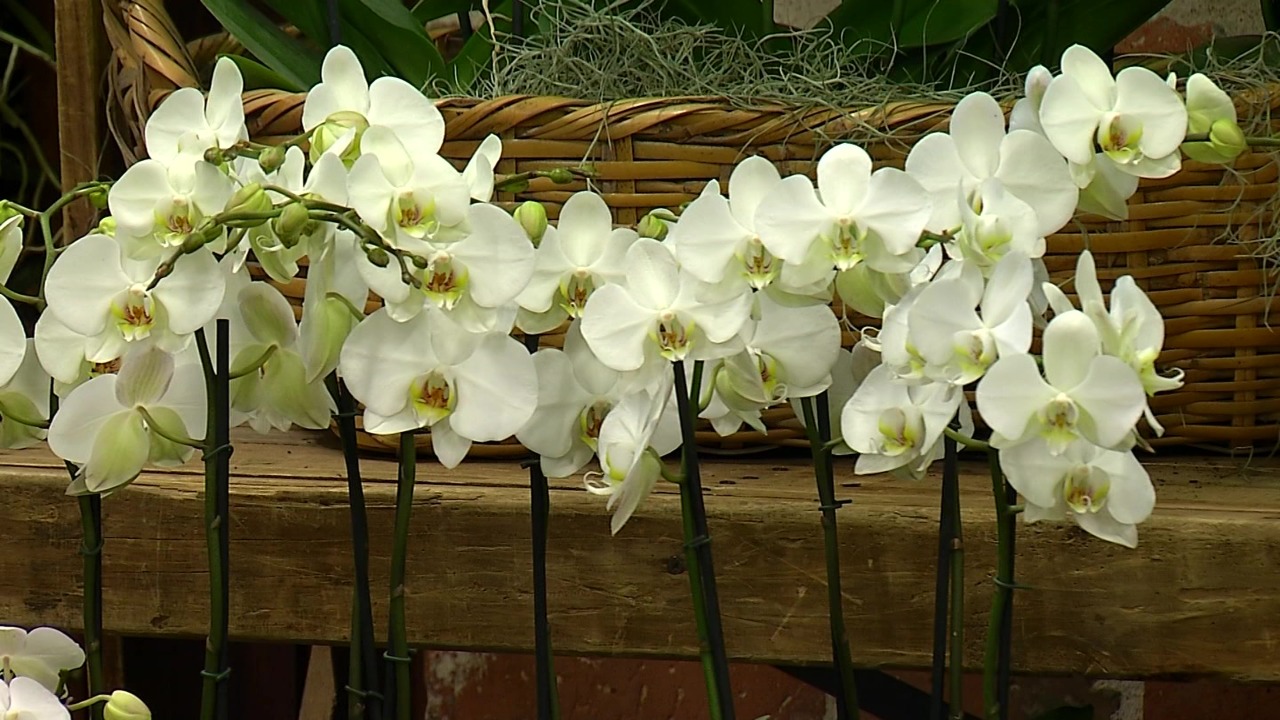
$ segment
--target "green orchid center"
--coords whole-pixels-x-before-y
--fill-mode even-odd
[[[404,232],[409,235],[420,239],[434,234],[439,227],[439,222],[435,219],[436,205],[433,197],[421,198],[415,193],[411,191],[405,191],[397,199],[395,209],[397,226]]]
[[[1136,118],[1115,113],[1108,113],[1099,125],[1096,138],[1099,146],[1104,153],[1118,164],[1131,164],[1141,160],[1143,156],[1139,147],[1139,142],[1142,136],[1142,125]]]
[[[1063,499],[1070,509],[1077,514],[1094,513],[1103,508],[1109,491],[1110,482],[1106,474],[1095,470],[1086,465],[1078,465],[1066,474],[1063,484]]]
[[[433,371],[413,381],[410,388],[410,397],[413,409],[420,422],[429,427],[450,415],[456,405],[457,398],[452,383],[444,374],[438,371]]]
[[[1079,410],[1074,400],[1064,393],[1059,393],[1039,411],[1038,416],[1042,429],[1042,434],[1054,455],[1059,454],[1077,437],[1077,425],[1079,418]]]
[[[157,238],[164,247],[176,247],[181,245],[193,231],[198,222],[198,214],[187,199],[179,197],[173,200],[167,213],[157,213]]]
[[[968,330],[956,332],[953,337],[954,356],[963,377],[972,379],[981,376],[996,359],[997,355],[997,349],[994,339],[990,330],[984,327],[974,330]]]
[[[685,326],[673,312],[669,310],[661,313],[656,332],[652,336],[658,344],[661,355],[666,359],[673,361],[683,360],[688,353],[691,343],[692,324]]]
[[[581,317],[582,312],[589,297],[595,288],[595,282],[590,270],[583,268],[577,268],[561,282],[559,290],[562,300],[561,307],[572,318]]]
[[[580,414],[578,420],[580,438],[593,451],[597,451],[599,434],[605,418],[613,406],[608,401],[599,400],[586,407]]]
[[[743,264],[744,274],[749,285],[756,290],[764,289],[778,276],[780,269],[780,263],[765,248],[759,236],[753,236],[748,242],[746,247],[740,258]]]
[[[923,423],[918,413],[909,413],[900,407],[888,408],[881,412],[878,422],[880,453],[889,456],[898,456],[915,448],[923,436]]]
[[[122,296],[112,303],[111,312],[115,319],[117,328],[125,340],[130,342],[145,339],[150,335],[154,322],[154,304],[150,294],[142,283],[135,283]]]

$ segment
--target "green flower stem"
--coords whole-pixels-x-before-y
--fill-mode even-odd
[[[397,720],[411,720],[411,675],[405,611],[405,573],[410,519],[416,475],[416,448],[414,432],[401,432],[399,440],[399,466],[394,529],[394,541],[390,574],[389,629],[390,652],[386,657],[394,667],[395,687],[394,711],[389,714]]]
[[[92,708],[94,712],[100,715],[102,709],[96,706],[110,701],[111,697],[109,694],[96,694],[88,699],[67,706],[68,712],[74,712],[88,708]]]
[[[196,342],[204,371],[208,406],[208,417],[203,455],[205,467],[205,515],[210,584],[210,624],[206,647],[200,720],[226,720],[229,712],[228,701],[229,675],[227,638],[229,622],[229,584],[228,580],[229,540],[229,413],[228,364],[229,326],[227,320],[221,319],[216,322],[217,359],[211,358],[208,343],[203,330],[196,331]]]
[[[312,219],[335,224],[351,231],[361,238],[363,245],[380,248],[396,259],[400,269],[402,281],[414,288],[421,287],[421,280],[410,271],[404,252],[388,245],[375,231],[358,219],[353,211],[345,209],[341,212],[325,209],[312,209],[309,214]]]
[[[51,422],[34,417],[26,416],[20,413],[14,412],[12,408],[0,406],[0,418],[14,422],[26,426],[41,429],[48,429]]]
[[[259,370],[268,362],[278,349],[278,345],[272,344],[265,349],[258,357],[244,366],[235,370],[230,373],[230,380],[234,380],[242,378]]]
[[[331,300],[336,300],[346,307],[353,317],[358,321],[363,320],[365,316],[364,312],[358,308],[347,298],[340,293],[331,291],[326,293],[325,298]]]
[[[680,485],[687,569],[689,574],[704,673],[708,682],[708,698],[713,720],[734,720],[733,698],[716,584],[694,432],[697,411],[689,398],[700,394],[703,362],[695,362],[691,386],[686,380],[684,361],[673,363],[674,382],[682,436],[682,470],[685,480]]]
[[[951,428],[945,428],[944,433],[947,437],[953,440],[967,448],[991,453],[992,449],[988,443],[972,438],[958,431]]]
[[[820,412],[815,410],[815,398],[807,397],[801,399],[806,434],[809,440],[822,518],[828,594],[829,618],[832,653],[839,683],[839,693],[837,697],[837,718],[843,719],[860,717],[853,666],[844,617],[836,512],[839,506],[835,500],[833,470],[831,456],[824,437],[830,434],[829,417],[822,423],[827,410],[825,401]]]
[[[105,688],[103,662],[102,631],[102,569],[101,552],[103,540],[102,531],[101,496],[96,494],[87,494],[78,497],[82,528],[82,545],[80,550],[83,562],[83,604],[82,609],[88,692],[95,696],[101,696]],[[99,706],[91,709],[91,717],[95,720],[102,720],[102,710]]]
[[[530,481],[533,589],[537,699],[537,717],[541,720],[559,720],[560,713],[548,614],[546,561],[549,530],[550,496],[548,480],[542,469],[539,459],[535,454],[528,463]],[[538,335],[528,333],[524,338],[525,347],[531,354],[537,351],[540,339]]]
[[[1280,138],[1264,136],[1246,136],[1244,140],[1247,145],[1253,147],[1280,147]],[[1209,142],[1211,139],[1208,133],[1200,133],[1198,134],[1189,134],[1184,138],[1183,143]]]
[[[987,720],[1001,720],[1007,717],[1007,688],[1011,651],[1010,642],[1013,598],[1014,540],[1016,513],[1011,512],[1008,490],[997,452],[989,450],[989,463],[997,526],[997,563],[994,590],[985,647],[983,680],[984,712]]]
[[[960,507],[958,462],[952,461],[947,463],[943,478],[944,490],[944,511],[951,517],[951,535],[949,570],[950,574],[950,657],[948,665],[950,718],[960,720],[964,717],[963,706],[964,634],[964,548]],[[954,459],[954,444],[948,449]]]
[[[106,192],[112,184],[108,182],[91,181],[79,184],[62,196],[38,215],[39,226],[41,230],[45,253],[41,275],[40,290],[42,297],[44,292],[45,282],[57,255],[54,235],[52,231],[51,218],[69,204],[80,198],[99,192]]]
[[[0,284],[0,295],[14,302],[18,302],[33,305],[38,310],[43,310],[45,306],[45,302],[41,297],[23,294],[13,291]]]
[[[338,409],[336,416],[346,469],[350,510],[354,572],[349,687],[349,718],[382,718],[381,694],[377,691],[379,685],[369,577],[368,522],[357,446],[356,407],[354,399],[337,378],[336,373],[331,373],[326,379],[326,385]]]

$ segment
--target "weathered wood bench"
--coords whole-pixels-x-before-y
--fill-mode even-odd
[[[1017,671],[1131,677],[1211,676],[1260,681],[1280,681],[1280,461],[1165,454],[1146,458],[1160,498],[1136,551],[1112,546],[1067,526],[1019,525],[1017,577],[1014,644]],[[351,602],[349,528],[341,453],[326,434],[297,432],[267,437],[238,434],[232,473],[232,635],[241,639],[319,643],[346,642]],[[408,621],[412,643],[457,649],[528,650],[532,647],[528,479],[517,463],[468,462],[451,472],[426,459],[419,470],[409,554]],[[813,480],[802,457],[707,462],[704,473],[729,652],[734,658],[792,666],[829,660],[821,534]],[[558,653],[692,657],[697,647],[682,564],[678,500],[671,487],[660,488],[617,537],[610,537],[602,501],[571,480],[553,481],[548,569],[551,624]],[[937,516],[937,478],[914,482],[854,476],[847,462],[838,468],[838,496],[854,501],[839,514],[847,609],[855,660],[866,666],[925,667],[929,660]],[[201,636],[206,629],[207,585],[200,468],[148,473],[105,503],[105,621],[108,631],[125,635]],[[0,622],[79,627],[79,520],[62,465],[43,449],[0,453],[0,520],[9,550],[0,555]],[[962,477],[967,569],[967,657],[975,667],[980,663],[994,555],[993,509],[983,465],[973,464]],[[385,458],[363,461],[371,524],[375,613],[384,618],[396,468]]]

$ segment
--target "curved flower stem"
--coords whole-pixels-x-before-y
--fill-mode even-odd
[[[674,383],[682,437],[682,471],[685,478],[680,487],[687,570],[689,575],[702,661],[708,687],[708,700],[713,720],[730,720],[734,718],[733,696],[728,673],[728,665],[700,476],[694,429],[697,411],[691,403],[690,396],[699,396],[703,369],[703,362],[695,362],[691,386],[687,381],[683,361],[673,363]]]
[[[244,366],[236,369],[230,373],[230,380],[234,380],[239,379],[257,371],[263,367],[277,351],[278,345],[272,344],[265,349],[259,356]]]
[[[40,290],[42,297],[48,274],[56,258],[56,251],[51,221],[52,217],[70,203],[82,197],[98,192],[104,192],[111,186],[109,182],[90,181],[79,184],[63,195],[46,209],[38,214],[38,222],[41,230],[45,253],[41,275]]]
[[[145,407],[138,407],[137,410],[146,423],[148,430],[154,432],[162,438],[172,443],[189,447],[199,450],[206,450],[208,446],[206,442],[197,441],[187,437],[170,432],[157,422]]]
[[[944,433],[947,437],[959,444],[971,449],[987,452],[993,452],[992,448],[989,443],[972,438],[958,431],[951,428],[945,428]]]
[[[326,377],[326,384],[338,408],[336,416],[346,469],[349,498],[354,573],[352,619],[352,634],[349,685],[349,718],[382,718],[381,694],[377,690],[379,686],[369,578],[368,521],[358,454],[355,401],[338,379],[335,372]]]
[[[530,481],[531,503],[532,562],[533,570],[535,648],[537,699],[537,717],[541,720],[559,720],[560,713],[548,614],[546,560],[549,526],[550,499],[548,480],[542,469],[539,458],[535,456],[528,461]],[[537,352],[539,342],[539,335],[529,334],[524,337],[525,348],[531,353]]]
[[[103,540],[102,531],[101,496],[96,494],[80,495],[78,499],[82,528],[82,545],[80,550],[83,560],[83,617],[88,693],[92,696],[100,696],[105,690],[103,662],[102,633],[102,567],[101,552]],[[91,710],[91,717],[95,720],[102,720],[102,708],[95,706]]]
[[[32,305],[39,310],[43,310],[45,306],[45,301],[39,297],[24,294],[13,291],[0,284],[0,295],[14,302],[18,302]]]
[[[30,427],[41,429],[48,429],[50,424],[48,421],[16,413],[10,408],[0,408],[0,418]]]
[[[816,401],[810,397],[801,398],[805,429],[810,446],[822,518],[827,579],[830,630],[833,660],[839,681],[839,693],[837,697],[837,717],[841,720],[860,717],[853,666],[844,618],[836,511],[844,502],[836,502],[831,455],[827,444],[830,433],[830,421],[825,390]]]
[[[416,448],[414,432],[401,432],[399,440],[399,466],[394,529],[394,540],[390,573],[389,630],[390,651],[384,656],[393,667],[395,694],[389,715],[397,720],[411,720],[411,684],[410,663],[405,612],[405,573],[409,528],[416,474]]]
[[[203,456],[205,467],[205,514],[210,584],[210,625],[206,648],[200,720],[226,720],[229,712],[229,649],[226,642],[229,623],[229,592],[228,571],[229,549],[229,458],[231,451],[229,436],[229,393],[228,382],[229,322],[220,318],[216,323],[217,355],[216,362],[210,355],[209,347],[203,330],[196,331],[196,342],[204,371],[208,404],[208,416]]]
[[[944,510],[951,515],[950,563],[950,658],[948,666],[949,680],[949,707],[951,720],[961,720],[963,715],[964,611],[964,547],[960,511],[958,459],[955,444],[948,441],[947,446],[948,457],[944,466]]]
[[[93,695],[87,699],[67,706],[68,712],[74,712],[89,708],[94,713],[100,716],[102,709],[98,705],[106,703],[110,701],[111,695],[99,693]]]
[[[1011,488],[1007,487],[997,451],[989,451],[989,464],[997,523],[997,559],[995,583],[985,648],[983,681],[984,711],[987,720],[1004,720],[1008,715],[1008,692],[1011,651],[1011,640],[1016,514],[1010,506]]]

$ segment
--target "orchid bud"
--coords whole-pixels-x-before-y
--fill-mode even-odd
[[[432,264],[431,260],[420,256],[410,254],[409,258],[413,266],[419,269],[426,269]]]
[[[573,175],[567,168],[555,168],[545,173],[545,177],[549,178],[553,183],[560,184],[566,184],[573,181]]]
[[[95,209],[104,210],[108,208],[108,192],[106,187],[99,185],[89,192],[87,196],[91,204]]]
[[[251,214],[269,212],[272,208],[272,202],[270,197],[262,187],[260,183],[255,182],[244,186],[237,190],[228,201],[225,208],[226,213],[243,214]],[[263,224],[267,220],[259,218],[255,219],[235,219],[225,222],[226,226],[241,228],[252,228]]]
[[[305,231],[310,220],[310,215],[308,209],[300,203],[290,203],[283,208],[281,215],[272,220],[272,229],[285,247],[292,248],[297,244]]]
[[[273,172],[283,165],[286,154],[285,149],[279,146],[271,146],[262,151],[258,158],[259,165],[263,172],[269,174]]]
[[[535,247],[539,246],[548,226],[548,220],[545,207],[539,202],[530,200],[523,203],[514,211],[513,215]]]
[[[0,224],[12,217],[19,215],[20,213],[12,207],[8,201],[0,201]]]
[[[1024,88],[1025,96],[1031,100],[1034,107],[1038,108],[1046,90],[1053,78],[1052,73],[1042,65],[1037,65],[1029,71]]]
[[[666,221],[652,212],[643,217],[637,225],[636,230],[639,236],[643,238],[652,238],[660,241],[665,239],[668,233],[669,227]]]
[[[1248,149],[1248,145],[1245,135],[1237,123],[1229,119],[1224,118],[1216,121],[1212,124],[1209,133],[1210,143],[1213,149],[1229,159],[1233,159]]]
[[[365,249],[366,254],[368,261],[377,267],[382,268],[388,267],[390,263],[390,255],[386,250],[380,247],[373,246]]]
[[[95,230],[99,234],[114,237],[116,233],[117,221],[113,216],[107,216],[100,220]]]
[[[369,126],[368,120],[359,113],[351,111],[339,111],[328,116],[322,124],[316,127],[311,136],[310,158],[313,164],[319,161],[320,156],[332,149],[338,154],[343,163],[349,167],[360,154],[360,139],[363,133]]]
[[[151,712],[145,703],[135,695],[123,690],[116,690],[110,696],[103,710],[104,720],[150,720],[152,716]]]

